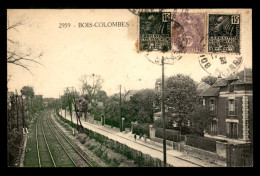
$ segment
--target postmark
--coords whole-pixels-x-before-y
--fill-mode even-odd
[[[240,53],[240,14],[209,14],[208,17],[208,52],[211,53]]]
[[[232,74],[237,72],[238,68],[239,69],[243,62],[242,56],[230,55],[220,55],[212,54],[208,54],[206,55],[200,55],[198,58],[200,66],[208,73],[211,75],[216,76],[227,77]]]
[[[166,51],[171,50],[171,12],[142,12],[140,13],[139,14],[139,50],[142,51]]]
[[[205,29],[206,23],[206,17],[205,13],[175,13],[172,28],[172,51],[174,52],[189,53],[204,53],[206,44],[205,41],[205,37],[206,33]]]
[[[138,16],[140,13],[145,12],[161,12],[165,9],[128,9],[131,13]]]

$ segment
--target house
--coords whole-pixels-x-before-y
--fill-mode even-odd
[[[210,85],[204,82],[201,82],[197,84],[197,89],[199,93],[200,93],[206,90],[210,87]]]
[[[252,69],[247,69],[247,68],[242,71],[225,79],[218,78],[218,80],[210,87],[204,91],[199,95],[203,97],[203,105],[211,111],[215,118],[206,130],[206,134],[210,136],[215,138],[219,137],[245,143],[249,142],[253,140],[253,128],[252,130],[253,122],[253,96],[252,73]]]

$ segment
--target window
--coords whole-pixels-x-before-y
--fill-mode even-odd
[[[237,115],[238,111],[237,113],[238,109],[237,107],[238,105],[237,106],[238,103],[236,99],[230,99],[226,101],[226,112],[227,116],[232,116]]]
[[[217,120],[216,122],[215,120],[211,122],[211,129],[210,127],[211,134],[215,134],[216,136],[217,132]]]
[[[229,92],[234,92],[234,85],[230,85],[229,83]]]
[[[216,100],[209,100],[209,110],[212,111],[213,114],[216,114]]]
[[[226,125],[226,136],[230,138],[234,138],[237,139],[238,137],[238,123],[234,122],[227,122]]]
[[[235,115],[235,107],[234,100],[229,100],[229,115]]]

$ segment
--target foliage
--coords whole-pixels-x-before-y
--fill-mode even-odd
[[[207,76],[206,76],[201,79],[201,81],[206,83],[210,85],[212,85],[216,82],[217,78],[213,76],[209,76],[211,75]]]
[[[96,105],[93,107],[92,108],[92,113],[94,116],[94,120],[98,120],[101,121],[101,116],[104,112],[104,108],[102,107],[100,107]]]
[[[129,128],[132,121],[137,121],[140,123],[152,123],[153,121],[153,103],[156,98],[156,96],[153,90],[149,89],[139,91],[131,96],[129,101],[125,101],[122,97],[121,106],[121,112],[122,118],[125,118],[125,121],[124,126]],[[119,103],[120,99],[116,96],[112,96],[107,99],[104,109],[104,114],[106,119],[106,123],[110,122],[112,124],[120,124]]]
[[[172,117],[166,116],[165,121],[165,128],[168,129],[173,129],[174,128],[173,125],[174,118]],[[163,118],[159,118],[158,120],[154,121],[154,126],[159,128],[163,128]]]
[[[97,90],[96,99],[97,101],[102,102],[106,102],[108,97],[105,91],[101,90],[99,90],[98,92]]]
[[[104,108],[105,122],[107,124],[112,126],[119,127],[119,103],[115,101],[111,101],[111,102],[106,104]]]
[[[135,124],[133,127],[133,133],[139,135],[143,136],[145,133],[147,137],[150,137],[149,132],[149,124],[148,123],[144,123],[142,124]]]
[[[195,105],[195,109],[194,111],[190,113],[189,117],[191,132],[200,136],[204,136],[204,129],[206,129],[208,125],[210,125],[212,121],[215,116],[214,115],[213,116],[211,111],[201,105],[197,105],[196,107]]]
[[[175,75],[177,76],[172,76],[168,78],[166,82],[165,95],[165,104],[168,110],[168,112],[172,114],[174,119],[174,122],[178,124],[178,126],[184,126],[188,124],[188,114],[194,110],[194,105],[195,105],[199,102],[199,98],[197,90],[197,87],[194,80],[189,76],[187,76],[180,74]]]
[[[166,129],[165,132],[165,139],[171,141],[177,142],[178,140],[179,131],[168,129]],[[156,128],[155,135],[156,137],[164,139],[163,138],[163,128]]]
[[[126,108],[122,113],[124,113],[125,116],[132,116],[132,121],[137,121],[140,123],[152,123],[153,121],[153,113],[154,113],[153,109],[153,105],[155,98],[156,100],[156,95],[152,89],[145,89],[136,93],[132,96],[131,96]]]
[[[22,95],[23,95],[27,98],[25,99],[32,98],[33,98],[34,94],[34,90],[33,87],[28,86],[24,86],[21,90],[22,91],[20,91]]]

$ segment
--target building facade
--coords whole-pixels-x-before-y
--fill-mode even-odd
[[[212,137],[223,137],[221,138],[236,140],[242,142],[252,142],[253,136],[253,94],[252,73],[252,69],[246,69],[242,71],[225,79],[219,79],[209,88],[204,91],[200,94],[203,98],[203,105],[211,111],[215,118],[213,120],[206,130],[206,133]]]

